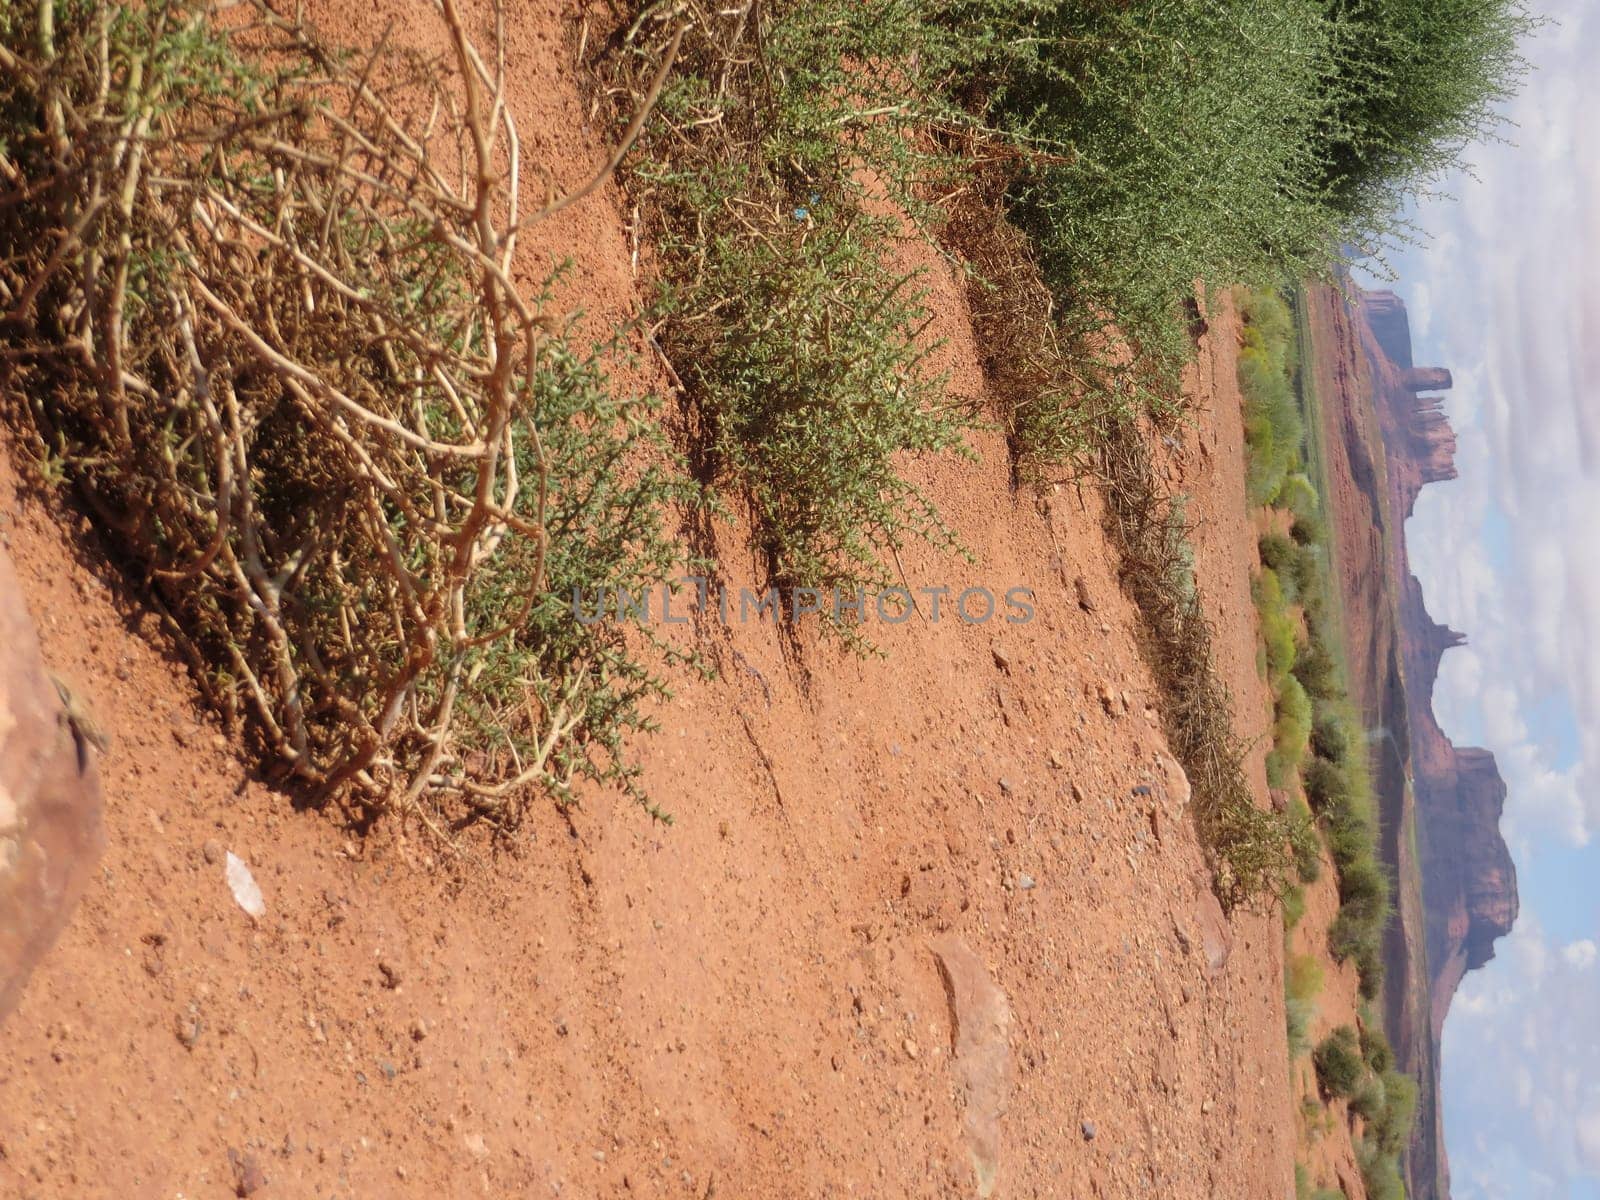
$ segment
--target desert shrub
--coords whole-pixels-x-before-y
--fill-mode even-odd
[[[1321,499],[1309,477],[1302,471],[1297,471],[1285,479],[1275,506],[1296,518],[1319,515],[1321,511]],[[1313,543],[1295,539],[1297,545],[1304,547],[1310,544],[1320,544],[1323,539],[1318,539]]]
[[[1309,1170],[1297,1162],[1295,1180],[1296,1200],[1348,1200],[1341,1190],[1314,1187]]]
[[[1386,974],[1386,967],[1381,955],[1381,947],[1377,938],[1363,944],[1354,958],[1358,973],[1358,993],[1363,1000],[1372,1001],[1378,999],[1382,994]]]
[[[1308,1031],[1316,1010],[1316,999],[1323,987],[1323,973],[1321,965],[1316,959],[1306,955],[1293,955],[1285,964],[1285,1009],[1291,1058],[1298,1057],[1309,1050]]]
[[[1405,1189],[1396,1157],[1387,1153],[1375,1142],[1363,1138],[1357,1148],[1357,1157],[1368,1200],[1405,1200]]]
[[[1303,784],[1307,798],[1313,810],[1320,814],[1329,812],[1336,808],[1347,794],[1347,786],[1345,774],[1338,765],[1321,755],[1313,755],[1303,768]]]
[[[1409,1076],[1386,1068],[1382,1075],[1386,1103],[1370,1129],[1371,1135],[1384,1152],[1392,1155],[1401,1153],[1410,1142],[1414,1126],[1418,1096],[1417,1083]]]
[[[1176,370],[1190,350],[1180,314],[1197,278],[1219,281],[1259,278],[1291,262],[1306,268],[1325,261],[1330,246],[1316,197],[1302,185],[1315,170],[1304,154],[1323,107],[1317,63],[1331,50],[1330,30],[1312,3],[1175,6],[1150,3],[1089,7],[1060,0],[1034,0],[1021,4],[975,0],[952,6],[952,20],[987,33],[973,48],[969,93],[983,96],[991,122],[1037,153],[1025,160],[1013,189],[1017,219],[1038,243],[1045,278],[1061,298],[1068,325],[1113,322],[1141,358],[1164,372]]]
[[[1258,544],[1259,555],[1264,566],[1274,572],[1281,580],[1291,569],[1299,554],[1299,548],[1284,533],[1270,532],[1260,538]]]
[[[1314,718],[1311,742],[1311,748],[1316,757],[1326,761],[1329,767],[1338,770],[1347,760],[1351,747],[1350,730],[1341,715],[1325,706],[1319,706]]]
[[[1386,1101],[1385,1091],[1381,1080],[1369,1075],[1355,1089],[1349,1098],[1349,1110],[1359,1116],[1370,1125],[1385,1111]]]
[[[1373,856],[1368,855],[1345,865],[1340,870],[1339,887],[1342,914],[1347,914],[1356,920],[1370,923],[1387,915],[1390,891],[1388,878],[1383,868]]]
[[[1285,677],[1279,686],[1274,733],[1274,746],[1268,757],[1268,775],[1274,786],[1285,787],[1295,778],[1309,743],[1313,705],[1296,677],[1291,674]]]
[[[1322,516],[1315,512],[1307,512],[1296,515],[1291,525],[1290,534],[1294,541],[1303,547],[1325,544],[1328,536],[1327,527]]]
[[[1244,423],[1249,455],[1247,465],[1247,495],[1252,504],[1264,505],[1276,502],[1287,479],[1299,467],[1303,450],[1304,431],[1292,388],[1275,357],[1248,344],[1241,349],[1238,367],[1238,377],[1246,401]]]
[[[960,446],[960,423],[941,405],[942,379],[925,370],[912,334],[926,315],[913,280],[892,277],[881,257],[889,235],[882,222],[818,207],[819,230],[775,223],[762,237],[731,237],[713,242],[690,294],[674,296],[673,308],[719,304],[716,322],[698,326],[691,314],[665,328],[663,336],[693,396],[704,407],[719,471],[748,495],[755,516],[754,536],[774,582],[784,586],[852,590],[891,583],[885,556],[916,536],[953,550],[955,541],[925,493],[902,476],[898,456],[935,453]]]
[[[1319,700],[1343,699],[1344,691],[1337,662],[1320,636],[1311,636],[1297,654],[1293,670],[1296,677],[1309,695]]]
[[[1339,8],[1338,61],[1328,82],[1332,108],[1317,150],[1330,203],[1360,221],[1367,211],[1391,211],[1400,192],[1446,175],[1468,143],[1492,131],[1498,120],[1494,107],[1512,93],[1525,68],[1516,45],[1537,23],[1520,3],[1477,3],[1472,0],[1386,0],[1379,4]]]
[[[1361,992],[1364,998],[1373,999],[1379,993],[1384,972],[1381,955],[1382,927],[1366,914],[1359,914],[1348,908],[1342,908],[1329,928],[1328,939],[1330,951],[1337,961],[1354,961],[1361,976]]]
[[[1288,992],[1291,996],[1304,1000],[1311,1000],[1321,993],[1324,983],[1324,971],[1321,963],[1314,955],[1292,955],[1286,967]]]
[[[1150,0],[1088,6],[1066,0],[949,0],[932,8],[961,43],[950,75],[957,97],[1019,148],[1010,190],[1018,221],[1036,240],[1045,278],[1060,299],[1067,332],[1113,324],[1153,373],[1172,377],[1189,352],[1184,307],[1196,280],[1266,284],[1267,299],[1246,312],[1268,331],[1282,323],[1270,285],[1327,268],[1344,244],[1379,244],[1393,231],[1401,193],[1433,182],[1461,155],[1465,138],[1493,127],[1490,115],[1521,74],[1515,35],[1533,24],[1513,0],[1491,0],[1466,13],[1467,0],[1450,0],[1448,18],[1421,14],[1422,0],[1350,8],[1327,0],[1230,0],[1208,5],[1176,5]],[[1396,82],[1416,80],[1417,102]]]
[[[1356,1031],[1348,1025],[1338,1027],[1318,1044],[1312,1057],[1321,1090],[1329,1097],[1350,1097],[1360,1085],[1366,1073],[1365,1065],[1360,1056]]]
[[[1261,291],[1241,290],[1240,309],[1244,322],[1236,374],[1245,403],[1244,422],[1247,447],[1247,496],[1256,505],[1280,503],[1280,496],[1291,477],[1302,471],[1305,433],[1293,381],[1297,341],[1289,308],[1278,294]],[[1295,546],[1274,533],[1263,540],[1263,561],[1276,572],[1287,572],[1293,564]]]
[[[1286,889],[1283,894],[1283,921],[1286,932],[1293,930],[1305,916],[1306,900],[1303,888],[1297,886]]]
[[[1314,622],[1318,620],[1327,607],[1326,593],[1329,570],[1323,556],[1322,548],[1315,546],[1296,546],[1296,552],[1291,562],[1283,573],[1283,577],[1292,581],[1294,592]],[[1296,545],[1291,539],[1287,539],[1290,545]]]
[[[1322,865],[1322,839],[1317,825],[1303,798],[1296,792],[1290,798],[1288,816],[1291,846],[1294,857],[1297,877],[1301,883],[1308,884],[1315,883],[1321,877]]]
[[[565,595],[574,585],[643,587],[677,573],[680,555],[663,530],[666,510],[689,495],[657,435],[650,402],[616,397],[605,374],[610,349],[583,347],[512,267],[517,232],[549,214],[517,210],[514,120],[451,7],[442,8],[444,57],[435,63],[381,48],[361,57],[340,53],[265,4],[250,4],[219,29],[199,3],[42,3],[12,7],[0,32],[0,109],[6,122],[0,170],[0,291],[8,300],[4,353],[13,390],[30,394],[38,437],[67,467],[114,546],[170,613],[212,700],[231,718],[244,717],[267,760],[304,787],[376,808],[401,804],[428,818],[442,805],[512,825],[530,793],[566,795],[576,776],[634,784],[621,741],[662,689],[619,624],[578,627]]]
[[[1375,1074],[1381,1075],[1391,1070],[1394,1064],[1393,1051],[1385,1034],[1376,1024],[1369,1024],[1364,1016],[1360,1031],[1360,1042],[1363,1059]]]
[[[1291,1060],[1301,1057],[1309,1050],[1309,1028],[1315,1012],[1314,1004],[1288,995],[1285,1002],[1287,1043]]]
[[[1264,568],[1253,581],[1252,590],[1260,621],[1262,637],[1266,648],[1268,674],[1275,687],[1286,677],[1293,667],[1297,650],[1295,625],[1276,573]]]
[[[927,495],[902,474],[907,458],[961,449],[967,415],[945,399],[943,379],[925,365],[931,346],[918,338],[929,318],[921,276],[892,265],[894,243],[919,216],[918,185],[949,171],[947,160],[914,149],[935,104],[933,76],[947,63],[938,32],[909,0],[825,1],[708,11],[687,27],[655,121],[646,128],[626,179],[645,207],[659,265],[656,335],[698,415],[695,457],[704,475],[749,501],[752,541],[773,583],[786,588],[871,589],[891,582],[886,560],[913,538],[953,550],[955,541]],[[616,70],[618,95],[641,94],[679,23],[678,10],[651,9],[629,29]],[[848,627],[827,624],[861,646]]]

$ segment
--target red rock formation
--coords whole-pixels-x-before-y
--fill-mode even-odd
[[[1402,370],[1401,376],[1404,387],[1414,392],[1450,390],[1453,386],[1453,378],[1449,370],[1442,368],[1426,368],[1411,367]]]
[[[1455,479],[1457,475],[1454,459],[1457,447],[1456,437],[1443,410],[1443,397],[1418,395],[1410,390],[1396,390],[1387,395],[1396,438],[1403,442],[1403,454],[1400,462],[1391,464],[1391,472],[1400,471],[1403,482],[1404,513],[1407,518],[1412,515],[1416,498],[1422,487],[1430,483]]]
[[[1393,291],[1375,291],[1362,293],[1362,309],[1370,327],[1388,358],[1403,370],[1412,367],[1412,338],[1407,311],[1399,298]]]

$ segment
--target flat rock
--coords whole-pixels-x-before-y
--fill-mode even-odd
[[[97,744],[65,710],[62,690],[45,672],[35,631],[8,556],[0,551],[0,643],[6,650],[0,661],[0,1021],[15,1007],[27,976],[56,939],[88,881],[104,843],[101,821],[102,802],[95,760]]]
[[[983,960],[953,933],[934,939],[932,947],[945,988],[952,1029],[951,1047],[956,1076],[964,1096],[963,1134],[972,1160],[978,1197],[985,1200],[996,1192],[1000,1168],[1000,1121],[1008,1107],[1011,1082],[1009,1040],[1011,1016],[1006,996],[990,977]]]
[[[1197,878],[1194,908],[1194,919],[1199,931],[1199,942],[1210,976],[1214,978],[1223,971],[1231,954],[1233,939],[1231,929],[1221,905],[1208,883]]]

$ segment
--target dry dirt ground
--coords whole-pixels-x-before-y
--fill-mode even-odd
[[[1239,912],[1220,930],[1194,832],[1153,711],[1154,696],[1090,490],[1012,494],[999,437],[978,436],[981,463],[941,463],[922,477],[977,561],[906,555],[912,586],[1033,587],[1037,619],[1017,625],[917,621],[877,630],[885,658],[860,660],[812,641],[797,660],[765,623],[696,632],[720,679],[684,678],[641,751],[647,789],[676,820],[664,827],[609,793],[590,794],[570,817],[540,807],[511,848],[469,836],[457,853],[392,824],[362,840],[255,780],[200,709],[182,663],[62,497],[28,490],[14,443],[0,468],[0,537],[17,563],[50,665],[77,686],[115,740],[102,765],[110,846],[87,897],[0,1036],[0,1194],[26,1197],[847,1196],[975,1195],[951,1012],[932,941],[954,934],[980,958],[1009,1005],[1009,1082],[998,1115],[1000,1197],[1292,1197],[1295,1117],[1283,1032],[1282,940],[1277,912]],[[1268,728],[1248,585],[1255,558],[1244,496],[1231,318],[1221,313],[1193,376],[1202,416],[1178,467],[1203,519],[1197,562],[1247,736]],[[518,7],[510,56],[524,138],[568,185],[604,160],[574,80],[571,27],[549,3]],[[575,255],[572,291],[601,322],[635,305],[626,205],[609,190],[564,215],[541,249]],[[945,265],[927,257],[954,392],[982,392],[960,290]],[[223,852],[247,861],[265,893],[266,917],[255,923],[229,897]],[[753,583],[737,528],[721,535],[730,585]],[[368,5],[315,5],[325,20],[373,22]],[[1079,608],[1073,582],[1081,574],[1098,611]],[[1232,953],[1214,970],[1210,953],[1225,933]]]

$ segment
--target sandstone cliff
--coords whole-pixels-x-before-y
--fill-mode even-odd
[[[1372,291],[1362,294],[1362,308],[1369,326],[1388,359],[1404,370],[1412,366],[1412,336],[1407,312],[1401,299],[1393,291]]]

